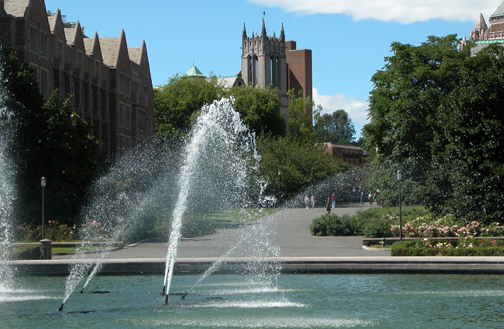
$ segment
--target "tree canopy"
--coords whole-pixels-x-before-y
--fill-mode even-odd
[[[376,73],[372,79],[374,86],[370,98],[370,123],[365,126],[363,131],[367,148],[378,148],[377,164],[387,161],[397,163],[399,168],[407,162],[414,182],[422,186],[419,200],[439,212],[449,212],[466,221],[481,220],[488,222],[503,220],[504,210],[501,205],[504,200],[504,186],[502,182],[504,163],[502,153],[504,134],[502,109],[504,104],[504,47],[490,45],[471,58],[469,46],[462,51],[458,50],[459,41],[453,34],[445,37],[431,37],[419,46],[396,43],[392,44],[393,56],[387,57],[384,69]]]
[[[329,142],[337,144],[349,144],[354,142],[355,127],[346,111],[341,109],[329,114],[327,113],[322,115],[318,112],[314,117],[315,124],[314,128],[315,140],[318,142]]]
[[[235,101],[235,110],[240,114],[244,124],[257,134],[270,133],[274,135],[284,135],[286,129],[284,120],[279,111],[280,101],[278,93],[273,89],[266,88],[242,87],[226,88],[220,84],[215,76],[205,79],[175,75],[171,78],[167,84],[155,89],[154,96],[156,137],[161,140],[171,136],[184,136],[189,130],[204,104],[209,104],[224,97],[233,97]]]

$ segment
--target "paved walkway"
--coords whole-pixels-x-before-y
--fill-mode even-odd
[[[363,250],[361,237],[311,237],[309,228],[313,219],[326,213],[324,208],[307,209],[301,208],[283,209],[275,214],[239,229],[231,229],[221,230],[214,234],[198,238],[180,240],[177,258],[210,258],[223,256],[232,248],[241,242],[242,246],[236,248],[230,256],[235,257],[246,257],[251,244],[253,244],[255,234],[261,234],[270,233],[269,240],[272,247],[279,247],[280,251],[279,257],[359,257],[390,256],[390,250]],[[110,259],[135,259],[166,258],[168,243],[139,243],[121,250],[111,252]],[[354,215],[360,210],[370,208],[371,206],[352,205],[333,209],[333,213],[340,215],[346,214]],[[70,255],[54,255],[52,259],[67,259],[73,257]],[[266,231],[261,231],[257,226],[265,223]],[[248,245],[242,241],[244,239],[251,241]],[[256,230],[250,234],[249,230]]]

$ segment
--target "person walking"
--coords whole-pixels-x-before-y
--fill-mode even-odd
[[[312,194],[310,199],[311,203],[311,207],[314,208],[315,208],[315,198],[313,194]]]
[[[328,197],[326,203],[326,210],[329,215],[331,212],[331,206],[332,204],[331,197]]]
[[[370,192],[368,195],[369,204],[372,205],[373,203],[373,197],[372,199],[373,196]]]
[[[336,204],[336,194],[333,192],[331,196],[332,208],[335,208]]]
[[[306,196],[305,194],[304,201],[306,209],[310,208],[309,207],[310,200],[307,194]]]

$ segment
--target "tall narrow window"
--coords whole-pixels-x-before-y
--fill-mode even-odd
[[[95,61],[95,76],[99,81],[100,77],[101,65],[100,61],[96,60],[98,61]]]
[[[258,80],[258,57],[254,55],[254,59],[253,64],[254,68],[254,80],[253,82],[254,86],[257,84]]]
[[[280,76],[280,61],[279,57],[276,57],[275,60],[275,82],[274,84],[275,86],[280,88],[281,81]]]
[[[146,127],[147,119],[146,111],[142,110],[138,110],[137,117],[137,124],[138,130],[144,132],[146,131]]]
[[[37,51],[37,30],[31,27],[29,32],[30,34],[30,41],[29,39],[30,45],[29,43],[30,50],[31,52],[36,53]]]
[[[131,130],[131,107],[128,105],[126,105],[125,108],[125,128],[129,130],[130,128]]]
[[[40,33],[39,42],[39,47],[40,55],[44,56],[42,57],[47,57],[48,43],[48,38],[46,34],[42,33]]]
[[[39,84],[40,92],[43,96],[45,100],[46,99],[48,98],[48,71],[43,69],[41,69],[40,72],[40,79]]]
[[[58,40],[57,52],[57,56],[60,61],[60,64],[62,64],[64,51],[64,45],[62,41]]]
[[[247,58],[248,66],[248,82],[247,80],[248,85],[251,85],[253,82],[253,71],[254,73],[253,66],[253,62],[251,57],[250,56]]]
[[[77,67],[80,69],[82,69],[83,65],[83,53],[79,51],[78,50],[77,57],[78,57],[77,60]]]
[[[125,119],[125,110],[124,103],[119,102],[119,125],[120,127],[124,127]]]

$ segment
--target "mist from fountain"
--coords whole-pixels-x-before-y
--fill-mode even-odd
[[[81,294],[102,267],[103,261],[107,259],[116,242],[135,233],[142,225],[141,218],[147,214],[159,204],[163,203],[162,199],[167,194],[162,192],[167,183],[156,185],[156,179],[160,174],[159,163],[153,155],[153,150],[140,148],[126,154],[104,175],[93,184],[88,195],[90,202],[81,210],[81,225],[79,229],[79,240],[83,241],[78,247],[74,256],[69,276],[67,277],[64,295],[60,310],[82,280],[87,276]],[[161,182],[166,181],[170,175],[163,175]]]
[[[13,240],[13,204],[16,193],[14,187],[15,169],[8,151],[9,142],[13,136],[13,120],[16,120],[12,116],[4,102],[4,98],[5,92],[4,87],[3,68],[0,64],[0,161],[0,293],[7,292],[12,289],[11,284],[14,278],[14,274],[6,262],[8,258]]]
[[[258,168],[260,160],[256,147],[254,134],[242,123],[239,114],[233,109],[233,100],[223,99],[203,107],[182,152],[183,160],[178,178],[178,195],[173,215],[166,260],[163,293],[167,304],[181,232],[183,217],[186,213],[189,206],[203,206],[209,209],[218,210],[232,207],[239,208],[245,207],[247,203],[258,204],[261,191],[261,185],[253,182],[259,179]],[[256,200],[252,200],[254,188]]]

